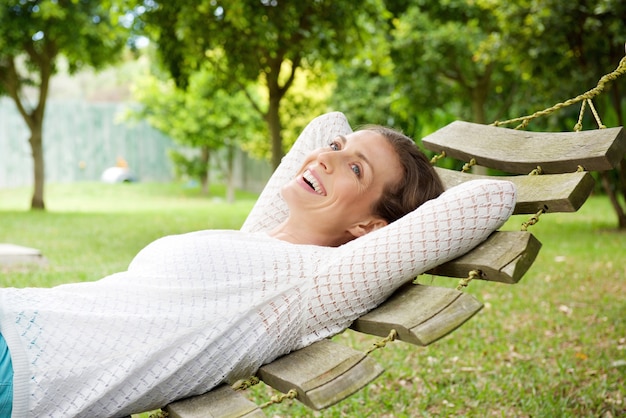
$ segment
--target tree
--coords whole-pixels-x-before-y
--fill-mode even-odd
[[[98,68],[113,60],[125,44],[125,29],[117,23],[117,16],[110,14],[110,3],[93,0],[40,0],[20,1],[0,0],[0,94],[6,94],[12,98],[30,131],[29,143],[32,151],[34,172],[34,188],[31,203],[31,209],[45,209],[44,194],[45,174],[43,152],[43,125],[50,78],[56,71],[57,58],[62,54],[67,60],[70,74],[87,65]],[[31,95],[27,94],[27,89],[34,89],[35,93]]]
[[[248,92],[246,86],[251,82],[260,81],[267,92],[266,99],[262,102],[248,94],[253,107],[265,120],[270,134],[273,166],[277,167],[284,153],[282,137],[281,102],[292,85],[299,68],[313,68],[316,62],[338,57],[349,52],[349,47],[358,40],[359,33],[356,16],[370,3],[364,1],[359,7],[349,0],[286,1],[266,0],[206,0],[200,1],[182,0],[175,2],[160,2],[141,16],[147,33],[158,43],[162,59],[179,85],[184,87],[189,74],[199,67],[200,62],[210,61],[216,70],[224,67],[223,80],[228,89]],[[209,51],[224,51],[219,62]]]
[[[252,109],[245,95],[241,92],[232,94],[218,87],[215,75],[204,67],[190,76],[188,88],[184,90],[177,87],[171,78],[161,80],[154,76],[146,76],[135,85],[134,96],[142,107],[132,112],[134,117],[145,119],[150,125],[164,133],[186,149],[186,152],[172,152],[170,156],[179,170],[183,173],[199,180],[204,193],[208,193],[210,160],[212,154],[226,147],[226,166],[220,167],[226,175],[228,185],[227,196],[229,202],[234,201],[233,170],[232,164],[234,156],[233,150],[242,144],[259,136],[262,129],[262,120]]]
[[[519,71],[508,63],[509,47],[502,41],[504,29],[493,15],[491,7],[500,7],[493,2],[479,1],[452,0],[445,2],[422,2],[418,3],[394,2],[388,0],[387,5],[397,16],[394,22],[392,56],[398,78],[397,89],[403,99],[402,107],[422,115],[428,115],[428,109],[446,108],[460,118],[483,124],[498,118],[512,105],[515,90],[519,85]]]
[[[333,71],[336,77],[336,85],[330,100],[331,106],[345,113],[350,121],[356,126],[365,124],[374,123],[392,126],[407,122],[393,109],[395,80],[394,66],[390,56],[390,40],[389,31],[391,27],[389,20],[392,16],[384,7],[381,1],[377,3],[378,12],[373,14],[361,14],[359,24],[366,36],[361,36],[363,47],[333,65]]]

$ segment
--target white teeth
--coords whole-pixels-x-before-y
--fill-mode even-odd
[[[315,177],[309,172],[311,171],[306,170],[303,174],[303,178],[312,186],[316,193],[320,194],[321,195],[323,193],[319,183]]]

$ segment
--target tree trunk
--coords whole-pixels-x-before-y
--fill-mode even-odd
[[[280,74],[284,56],[280,53],[277,57],[269,57],[269,70],[265,73],[269,94],[269,106],[265,118],[270,132],[271,140],[272,159],[271,160],[273,169],[276,169],[280,163],[284,154],[282,146],[282,124],[280,118],[280,102],[292,84],[295,78],[296,71],[300,64],[300,57],[295,57],[291,63],[291,68],[290,73],[286,81],[281,86],[279,82]]]
[[[621,193],[626,201],[626,157],[623,157],[620,164],[617,168],[618,174],[618,179],[616,187],[616,193]],[[618,217],[618,227],[622,230],[626,229],[626,212],[623,206],[620,206],[618,202],[616,210]]]
[[[206,146],[201,146],[201,154],[200,158],[201,168],[199,175],[201,184],[201,191],[203,195],[209,195],[209,177],[210,169],[209,171],[210,153],[210,149]]]
[[[42,138],[42,120],[35,120],[31,128],[31,136],[29,140],[33,159],[34,181],[33,195],[31,201],[31,210],[45,210],[44,195],[45,173]]]
[[[34,61],[39,63],[39,95],[37,105],[30,111],[22,101],[21,95],[23,86],[23,77],[18,72],[15,57],[10,57],[4,62],[0,72],[0,83],[14,102],[19,112],[30,131],[29,143],[31,148],[33,163],[34,184],[31,205],[31,210],[45,210],[44,195],[45,175],[43,149],[43,124],[50,77],[52,73],[53,63],[56,52],[49,48],[45,51],[50,55],[38,56],[35,50],[27,51],[34,57]]]
[[[614,82],[611,87],[613,105],[618,119],[618,126],[624,126],[624,117],[622,102],[622,98],[620,90],[620,84]],[[617,194],[621,193],[624,202],[626,202],[626,155],[617,167],[618,177],[615,193]],[[626,229],[626,207],[622,206],[617,203],[617,207],[615,209],[618,216],[618,221],[619,229]]]
[[[472,109],[472,118],[473,122],[481,124],[487,124],[486,111],[486,101],[487,101],[490,72],[489,72],[480,79],[476,86],[471,89],[471,93],[472,101],[471,105]],[[488,175],[488,169],[483,166],[475,166],[471,169],[473,173],[479,175]]]
[[[282,129],[279,112],[280,104],[280,98],[270,96],[268,111],[266,115],[266,120],[269,129],[271,141],[271,150],[272,152],[271,161],[273,169],[275,169],[280,165],[283,155],[281,130]]]
[[[472,118],[473,122],[481,124],[486,124],[487,121],[485,109],[486,105],[486,95],[482,92],[475,89],[472,93],[472,104],[471,102],[472,110]]]
[[[626,209],[620,203],[618,197],[620,192],[626,201],[626,157],[623,157],[621,163],[616,167],[617,179],[614,184],[610,181],[608,174],[604,172],[600,174],[603,188],[609,199],[613,207],[618,219],[618,229],[622,230],[626,229]],[[618,117],[618,126],[624,126],[622,107],[621,103],[622,99],[620,93],[618,84],[614,83],[611,87],[611,91],[610,100]]]
[[[234,169],[235,145],[229,144],[227,146],[227,168],[226,172],[227,180],[227,203],[234,203],[235,201]]]

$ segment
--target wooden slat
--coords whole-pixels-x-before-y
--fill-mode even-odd
[[[205,394],[174,402],[164,408],[170,418],[252,418],[265,417],[265,415],[257,405],[244,396],[241,392],[233,390],[230,386],[223,385]]]
[[[469,272],[475,269],[480,270],[482,274],[479,279],[512,284],[517,283],[532,265],[541,247],[541,243],[528,231],[495,231],[487,240],[471,251],[462,256],[436,267],[427,273],[435,275],[462,278],[467,277]]]
[[[332,405],[346,398],[362,388],[377,377],[383,372],[383,368],[371,358],[360,352],[329,340],[322,340],[300,350],[294,352],[260,368],[257,376],[267,384],[284,393],[294,388],[298,393],[297,400],[314,409],[319,410]]]
[[[515,184],[517,191],[517,199],[514,214],[528,214],[535,213],[542,209],[547,212],[576,212],[587,199],[593,190],[595,182],[592,176],[587,172],[576,172],[561,174],[532,175],[500,176],[486,176],[460,172],[437,167],[436,170],[442,180],[446,189],[470,180],[482,178],[500,179],[510,181]]]
[[[426,346],[450,333],[468,320],[484,306],[471,295],[460,292],[454,289],[419,285],[408,283],[399,289],[386,301],[382,305],[356,320],[350,327],[357,331],[379,336],[387,336],[393,328],[398,332],[398,339],[417,345]]]
[[[601,171],[614,169],[626,152],[626,135],[621,127],[574,132],[538,132],[524,131],[478,124],[461,121],[456,121],[422,139],[425,148],[438,153],[445,151],[448,156],[465,161],[475,158],[478,165],[494,168],[516,174],[526,174],[540,165],[545,173],[557,173],[574,172],[580,164],[588,171]]]

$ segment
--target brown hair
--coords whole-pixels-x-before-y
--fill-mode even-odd
[[[374,204],[372,209],[374,214],[391,223],[412,211],[427,201],[440,195],[444,190],[442,182],[428,159],[411,138],[394,129],[378,125],[366,125],[361,130],[369,130],[377,133],[385,137],[393,147],[397,154],[402,168],[403,174],[399,183],[386,185],[380,198]]]

